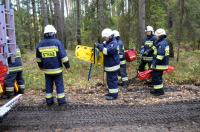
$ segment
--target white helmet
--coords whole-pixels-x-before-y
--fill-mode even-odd
[[[105,28],[104,30],[103,28],[102,34],[102,38],[105,37],[107,38],[113,35],[113,31],[109,28]]]
[[[44,34],[49,33],[55,33],[56,35],[57,32],[54,26],[52,25],[46,25],[44,29]]]
[[[160,28],[161,29],[157,29],[155,33],[156,36],[166,35],[166,31],[164,29]]]
[[[154,30],[152,26],[147,26],[145,32],[152,32],[153,34]]]
[[[119,37],[120,35],[119,31],[115,30],[113,30],[114,37]]]

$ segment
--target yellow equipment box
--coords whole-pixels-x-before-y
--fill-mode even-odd
[[[104,60],[103,54],[104,53],[100,52],[99,51],[96,47],[95,50],[95,54],[92,52],[94,52],[93,47],[90,47],[81,45],[77,45],[75,51],[75,56],[79,59],[90,63],[94,63],[94,55],[95,57],[95,64],[103,65],[103,58]]]

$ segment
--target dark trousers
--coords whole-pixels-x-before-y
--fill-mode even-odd
[[[15,93],[14,92],[14,85],[15,81],[16,81],[19,87],[19,91],[24,91],[25,88],[23,76],[23,72],[21,71],[17,71],[19,72],[10,72],[10,73],[6,75],[5,79],[6,93],[11,94]]]
[[[63,78],[63,74],[61,73],[59,74],[52,75],[46,74],[45,73],[46,89],[46,100],[47,104],[51,104],[54,103],[53,92],[53,84],[55,83],[57,94],[57,99],[59,104],[61,104],[65,103],[65,96],[64,89]]]
[[[152,75],[153,88],[156,90],[158,89],[162,89],[163,87],[163,80],[162,75],[163,77],[163,71],[161,70],[153,70]]]
[[[113,95],[114,96],[118,96],[118,75],[119,71],[116,71],[112,72],[106,72],[107,83],[109,91],[109,93]]]
[[[145,70],[145,67],[147,63],[150,69],[151,66],[151,62],[146,61],[142,60],[141,61],[139,67],[139,69],[137,69],[141,72]]]
[[[121,79],[123,83],[127,83],[128,82],[128,78],[126,70],[126,64],[122,64],[124,65],[120,65],[120,69],[118,75],[120,79],[121,77]]]

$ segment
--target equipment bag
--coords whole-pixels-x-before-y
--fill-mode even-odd
[[[152,76],[151,72],[152,74],[152,70],[145,70],[147,71],[139,72],[137,76],[139,79],[140,80],[142,81],[150,79]],[[172,72],[173,70],[174,72],[174,67],[170,66],[167,67],[169,68],[162,73],[165,74]]]
[[[137,58],[137,52],[133,49],[129,49],[131,50],[126,50],[125,53],[125,58],[127,62],[131,62],[136,60]]]

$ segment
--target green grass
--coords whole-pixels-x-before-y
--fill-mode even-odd
[[[75,57],[74,52],[70,51],[69,50],[68,55],[70,62],[71,68],[67,70],[64,67],[64,73],[63,71],[65,87],[73,87],[77,88],[90,87],[94,86],[97,82],[100,82],[103,78],[103,70],[101,66],[93,66],[92,72],[91,75],[91,80],[89,81],[87,81],[87,77],[90,65],[90,63],[84,62],[79,60]],[[30,52],[28,53],[23,55],[24,69],[24,75],[26,86],[27,88],[36,89],[40,89],[44,88],[45,84],[44,73],[41,71],[39,69],[36,62],[33,61],[35,54],[34,52]]]
[[[165,78],[166,82],[174,84],[191,84],[200,85],[200,58],[199,60],[200,55],[200,51],[193,51],[187,52],[185,51],[180,53],[180,61],[178,62],[177,63],[175,59],[171,59],[169,64],[175,67],[175,71],[167,75],[165,75]]]
[[[174,59],[170,59],[170,65],[174,66],[175,67],[175,71],[171,73],[164,76],[165,78],[165,82],[168,84],[195,84],[200,85],[200,51],[192,51],[188,52],[181,52],[180,57],[180,62],[176,62],[176,60]],[[64,75],[64,79],[65,87],[68,88],[74,88],[78,89],[95,86],[95,84],[99,82],[103,82],[103,71],[102,66],[94,66],[92,70],[91,79],[88,83],[87,78],[87,77],[89,69],[90,63],[84,62],[76,58],[73,51],[68,51],[68,55],[70,60],[71,68],[68,70],[65,69],[63,73]],[[44,76],[43,72],[38,69],[37,63],[33,61],[35,54],[34,52],[28,52],[30,53],[23,54],[24,70],[24,76],[26,84],[26,87],[32,89],[43,89],[45,84]],[[137,62],[136,61],[132,63],[128,63],[127,67],[128,71],[129,78],[131,78],[135,77],[136,73]]]

